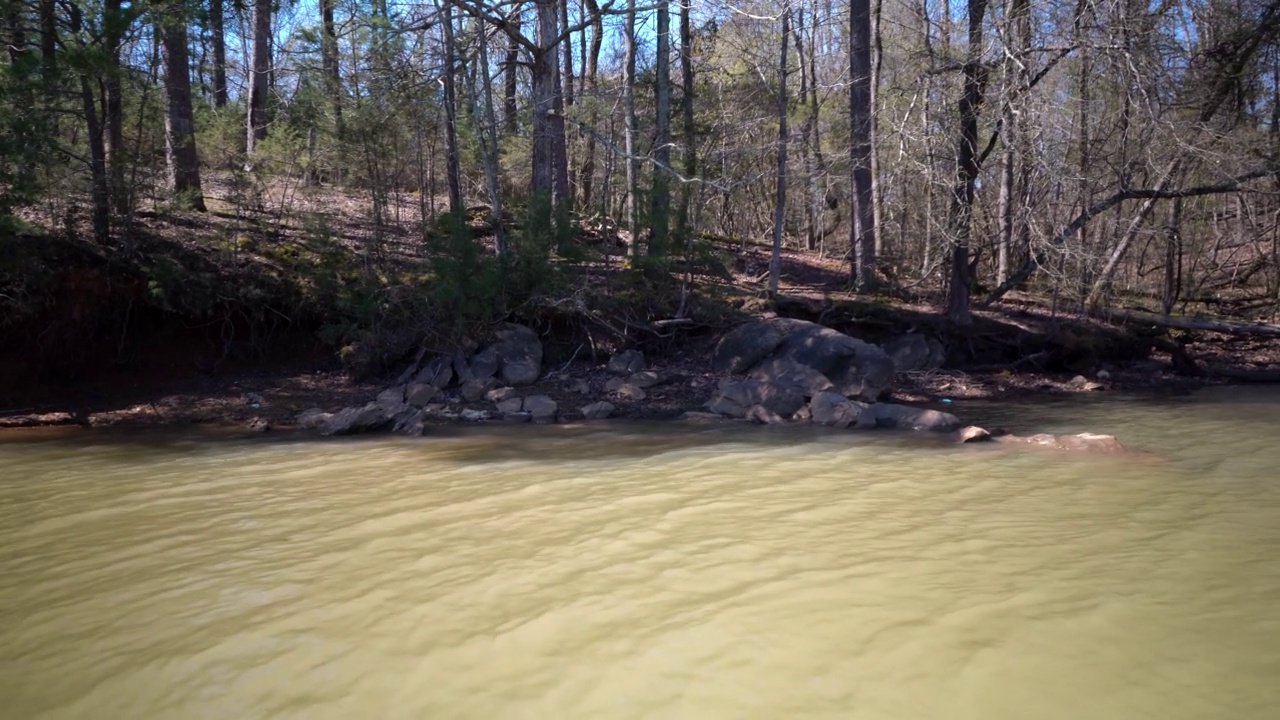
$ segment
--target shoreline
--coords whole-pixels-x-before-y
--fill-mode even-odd
[[[315,407],[327,412],[371,401],[386,385],[379,381],[355,381],[339,370],[328,368],[249,368],[215,377],[195,376],[175,378],[146,387],[108,387],[101,384],[64,387],[44,405],[24,408],[0,409],[0,431],[60,426],[111,427],[138,429],[196,426],[232,430],[290,430],[297,427],[298,414]],[[1185,393],[1208,387],[1247,385],[1229,377],[1185,377],[1156,369],[1148,362],[1144,368],[1107,370],[1090,376],[1045,372],[967,371],[962,368],[900,374],[883,400],[947,411],[950,400],[1015,401],[1032,398],[1125,393]],[[580,362],[547,373],[534,384],[520,388],[521,395],[548,394],[563,408],[558,424],[583,420],[577,408],[605,399],[617,407],[610,419],[664,421],[680,418],[686,411],[701,412],[720,378],[705,363],[682,358],[654,358],[650,367],[668,379],[639,401],[621,398],[602,387],[609,376],[604,366]],[[475,420],[432,418],[427,426],[505,424],[501,419]],[[493,409],[493,402],[446,398],[450,410]]]

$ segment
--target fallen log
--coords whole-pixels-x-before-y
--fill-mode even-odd
[[[1142,311],[1113,308],[1094,310],[1090,314],[1100,319],[1111,321],[1118,319],[1130,322],[1143,323],[1165,328],[1206,331],[1235,335],[1247,335],[1271,337],[1280,337],[1280,326],[1268,324],[1236,322],[1199,317],[1165,316],[1160,314]]]

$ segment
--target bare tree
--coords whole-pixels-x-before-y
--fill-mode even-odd
[[[269,76],[271,69],[271,40],[272,0],[254,0],[252,51],[249,82],[250,88],[247,117],[246,152],[251,155],[255,152],[256,144],[267,137],[267,100],[269,89]]]

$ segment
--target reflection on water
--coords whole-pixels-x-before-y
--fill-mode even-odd
[[[1019,431],[1112,432],[1144,455],[1094,458],[1019,447],[948,447],[928,438],[797,429],[604,425],[455,432],[439,437],[325,442],[89,433],[3,436],[0,451],[0,707],[13,718],[1151,718],[1273,718],[1280,706],[1280,449],[1274,444],[1280,393],[1249,390],[1154,400],[1128,398],[1016,405],[968,404],[957,412]]]

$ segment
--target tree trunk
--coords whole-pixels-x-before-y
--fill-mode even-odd
[[[257,143],[267,137],[267,116],[266,109],[269,87],[271,31],[272,0],[255,0],[254,4],[252,50],[249,77],[250,91],[247,118],[246,153],[250,155],[254,153]]]
[[[156,25],[163,47],[165,59],[166,127],[166,145],[169,180],[177,204],[186,209],[205,211],[200,178],[199,161],[194,130],[187,38],[187,17],[181,0],[171,0],[160,7]]]
[[[498,136],[499,130],[494,109],[491,75],[487,70],[489,66],[488,40],[482,32],[478,42],[479,62],[479,71],[475,74],[480,76],[481,87],[479,94],[473,86],[470,92],[477,104],[482,105],[483,123],[476,122],[482,154],[486,185],[490,195],[491,207],[490,219],[493,227],[495,242],[495,253],[501,258],[507,256],[507,245],[505,236],[503,198],[498,169]]]
[[[209,11],[209,18],[213,57],[213,92],[215,108],[224,108],[228,101],[228,92],[226,72],[226,57],[224,0],[210,0]]]
[[[588,107],[588,124],[589,130],[586,134],[582,165],[579,175],[582,203],[581,207],[587,211],[591,210],[594,188],[597,125],[599,124],[599,115],[596,109],[597,102],[594,98],[598,85],[597,77],[599,56],[602,48],[603,36],[603,24],[597,0],[586,0],[586,8],[590,15],[591,40],[584,64],[584,87],[593,97]]]
[[[697,142],[694,109],[694,83],[692,34],[690,12],[691,3],[684,2],[680,4],[680,45],[682,94],[681,103],[684,162],[683,168],[687,181],[681,184],[676,234],[687,244],[692,239],[693,229],[690,225],[690,207],[692,191],[692,180],[697,172]]]
[[[850,106],[852,159],[851,182],[853,190],[853,213],[850,235],[850,247],[853,258],[852,274],[855,288],[860,291],[867,291],[875,285],[876,237],[872,168],[871,107],[871,17],[869,0],[851,0],[850,5]]]
[[[1181,199],[1176,199],[1171,203],[1169,222],[1166,232],[1166,245],[1164,283],[1162,302],[1162,311],[1165,316],[1169,315],[1180,294],[1182,278],[1182,260],[1181,221],[1182,203]]]
[[[104,150],[107,167],[110,203],[115,213],[122,216],[128,214],[129,197],[125,183],[125,154],[123,144],[123,88],[120,61],[121,48],[132,10],[127,13],[122,6],[122,0],[106,0],[103,6],[102,40],[105,57],[105,66],[102,73]]]
[[[80,72],[79,77],[81,102],[86,124],[86,139],[90,154],[92,218],[95,240],[102,245],[111,240],[111,212],[105,146],[103,138],[103,129],[96,104],[95,95],[88,75]],[[81,9],[76,4],[70,7],[70,32],[79,44],[81,51],[85,50]]]
[[[788,42],[790,35],[790,22],[791,10],[789,4],[784,7],[782,15],[781,45],[779,65],[778,114],[779,124],[772,248],[769,270],[769,291],[772,296],[776,296],[779,288],[781,265],[781,251],[785,219],[786,201],[787,156],[788,134],[787,120],[788,98],[787,84],[788,64]]]
[[[655,105],[654,165],[650,211],[650,232],[648,250],[649,256],[663,256],[668,250],[670,219],[670,203],[669,174],[671,158],[670,139],[670,35],[669,0],[657,0],[656,14]]]
[[[325,79],[326,89],[331,101],[336,136],[341,139],[344,135],[341,71],[340,67],[335,19],[335,0],[320,0],[322,27],[321,47],[322,69]]]
[[[508,135],[514,135],[518,132],[517,101],[517,73],[519,65],[519,44],[516,38],[520,32],[520,21],[521,7],[518,2],[512,9],[509,17],[510,31],[504,65],[505,69],[504,80],[504,132]]]
[[[449,211],[455,223],[462,223],[463,213],[456,120],[457,114],[456,89],[455,84],[457,62],[451,2],[445,0],[441,6],[445,61],[442,76],[444,95],[446,149],[446,168],[449,203]]]
[[[624,143],[626,187],[626,208],[627,222],[630,239],[629,253],[633,258],[639,255],[638,169],[636,159],[636,139],[637,123],[634,92],[636,65],[636,39],[635,35],[636,13],[635,0],[628,0],[624,23],[624,54],[623,102],[625,118],[624,133]]]
[[[980,170],[977,153],[978,131],[978,116],[983,100],[988,71],[982,62],[983,46],[983,22],[988,0],[968,0],[968,44],[962,95],[959,105],[960,130],[956,156],[956,177],[948,219],[949,235],[953,244],[947,311],[948,319],[955,325],[966,326],[971,324],[970,299],[972,276],[969,253],[976,179]]]

